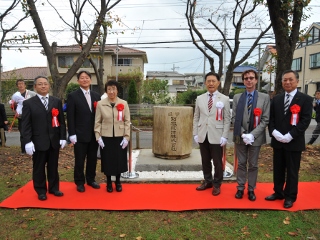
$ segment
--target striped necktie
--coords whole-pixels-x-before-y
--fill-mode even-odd
[[[42,97],[43,103],[44,106],[46,110],[48,110],[48,106],[47,99],[46,97]]]
[[[209,94],[208,108],[208,109],[210,113],[213,103],[213,99],[212,98],[213,94]]]
[[[252,94],[248,94],[248,97],[247,104],[248,113],[249,115],[252,107]]]
[[[288,110],[290,102],[290,95],[288,94],[286,94],[286,98],[284,106],[284,113],[286,114]]]

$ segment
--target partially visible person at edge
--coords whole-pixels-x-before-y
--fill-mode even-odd
[[[195,142],[199,144],[202,163],[202,169],[204,177],[204,180],[202,184],[195,189],[201,191],[213,187],[212,193],[215,197],[220,194],[220,188],[223,178],[223,166],[222,164],[223,148],[227,143],[228,134],[230,127],[230,108],[229,97],[222,94],[217,90],[220,84],[220,75],[210,72],[205,75],[205,85],[207,89],[207,92],[197,97],[194,114],[193,125],[193,133]],[[214,176],[212,176],[212,168],[211,159],[213,160],[214,170]]]
[[[7,122],[7,117],[5,109],[4,104],[0,103],[0,128],[3,128],[5,132],[7,130],[8,130],[7,128],[8,120]],[[0,146],[2,146],[2,140],[0,135]],[[5,133],[4,131],[4,144],[6,140],[6,138]]]
[[[36,93],[33,91],[26,89],[26,85],[24,80],[23,79],[19,79],[17,80],[16,81],[16,85],[18,89],[19,90],[15,93],[19,92],[24,99],[28,99],[32,97],[36,96]],[[23,135],[21,134],[22,130],[22,123],[23,119],[22,118],[22,114],[20,114],[16,113],[15,108],[17,107],[17,103],[14,103],[14,108],[12,109],[16,114],[18,121],[18,129],[20,133],[20,134],[21,154],[25,154],[25,148],[23,139]]]
[[[67,121],[69,138],[74,147],[75,162],[74,169],[74,181],[77,187],[76,188],[78,192],[85,192],[85,183],[95,189],[99,189],[100,185],[95,181],[96,173],[97,156],[98,144],[95,139],[94,131],[95,113],[95,107],[97,102],[100,101],[100,97],[98,93],[90,90],[91,82],[91,73],[82,70],[77,73],[77,82],[81,85],[79,89],[74,91],[68,95],[67,100],[68,100],[67,107]],[[86,169],[84,174],[85,162],[86,160]]]
[[[266,143],[266,128],[269,122],[270,104],[270,99],[269,95],[256,91],[256,85],[258,81],[258,76],[256,71],[252,70],[247,70],[242,73],[242,80],[247,90],[243,93],[236,94],[233,99],[232,123],[234,121],[234,133],[233,140],[235,143],[235,148],[237,159],[238,157],[237,179],[238,187],[234,198],[242,199],[244,194],[245,186],[248,177],[248,198],[251,202],[256,200],[255,190],[258,173],[258,161],[261,145]]]
[[[319,138],[320,130],[320,89],[318,89],[315,93],[315,101],[313,107],[316,113],[316,117],[315,119],[317,123],[317,124],[313,132],[312,131],[312,136],[308,143],[306,144],[311,145],[317,140],[318,136]]]
[[[35,190],[38,195],[38,200],[47,200],[47,191],[55,196],[60,197],[64,195],[59,189],[59,175],[58,170],[59,148],[63,149],[66,143],[66,129],[64,115],[62,109],[62,103],[60,99],[49,95],[50,84],[47,78],[43,76],[37,76],[34,81],[34,89],[37,91],[37,95],[23,102],[22,125],[22,133],[25,144],[26,153],[32,156],[33,164],[33,173],[32,171],[33,185]],[[47,171],[48,188],[46,182],[46,174],[45,167]]]
[[[292,70],[285,70],[282,75],[282,86],[285,92],[281,94],[274,96],[271,102],[270,113],[270,119],[268,127],[271,138],[271,146],[273,149],[273,169],[274,193],[264,199],[268,201],[284,200],[283,208],[291,208],[297,199],[298,189],[298,178],[302,151],[305,150],[305,132],[310,123],[312,115],[312,97],[298,91],[297,88],[299,81],[299,76],[297,72]]]
[[[98,102],[96,111],[95,128],[95,133],[96,139],[100,146],[101,158],[101,171],[106,175],[107,181],[106,191],[110,193],[113,192],[113,189],[111,177],[115,175],[115,188],[117,192],[122,192],[122,186],[120,180],[120,174],[124,172],[128,171],[127,162],[127,147],[130,136],[130,113],[128,105],[126,101],[119,98],[118,96],[119,87],[118,82],[112,80],[105,83],[105,90],[108,96],[102,100]]]

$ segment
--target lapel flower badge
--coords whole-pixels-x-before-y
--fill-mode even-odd
[[[51,112],[52,112],[52,127],[56,127],[60,126],[57,116],[59,115],[59,110],[55,108],[53,108]]]
[[[117,104],[116,107],[118,111],[118,113],[117,120],[119,121],[123,121],[124,115],[124,111],[123,113],[124,107],[124,105],[120,103],[121,104]]]
[[[217,111],[216,112],[216,120],[221,121],[223,118],[223,111],[222,111],[224,107],[224,105],[222,101],[218,101],[216,104]]]
[[[261,114],[262,114],[262,110],[260,108],[256,108],[253,110],[254,118],[254,128],[257,127],[260,122]]]
[[[300,112],[301,108],[299,105],[295,104],[290,107],[291,114],[292,112],[291,118],[291,122],[290,120],[291,125],[292,125],[296,126],[299,121],[299,117],[298,113]]]
[[[94,109],[94,113],[96,110],[96,109],[98,102],[96,101],[94,101],[93,105]]]

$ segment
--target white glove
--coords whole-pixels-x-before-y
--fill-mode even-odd
[[[66,140],[60,140],[61,149],[63,149],[64,148],[66,144]]]
[[[248,145],[252,145],[252,144],[254,141],[254,136],[251,134],[242,134],[241,138],[242,137],[245,144]]]
[[[73,135],[69,137],[69,138],[71,142],[71,143],[76,144],[77,140],[77,136],[75,135]]]
[[[128,142],[126,138],[123,138],[122,143],[121,141],[120,146],[122,146],[122,149],[126,148],[128,144]]]
[[[26,153],[31,156],[32,156],[35,151],[34,145],[32,141],[28,143],[25,145],[25,147]]]
[[[275,130],[272,132],[272,134],[276,139],[278,141],[282,142],[284,137],[279,131]]]
[[[287,143],[288,143],[293,139],[290,133],[288,133],[283,136],[283,140],[280,142]]]
[[[98,142],[99,146],[103,149],[105,146],[103,141],[101,137],[99,137]]]
[[[220,140],[220,146],[222,147],[226,145],[227,143],[227,139],[223,137],[221,137]]]
[[[198,135],[195,135],[194,137],[194,141],[198,144],[199,143],[198,140]]]

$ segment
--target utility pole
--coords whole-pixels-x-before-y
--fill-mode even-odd
[[[204,59],[203,74],[203,89],[205,85],[205,81],[206,69],[206,57],[204,53]],[[204,49],[206,53],[207,48],[205,46]]]
[[[118,64],[119,66],[118,59],[118,54],[119,50],[118,45],[118,40],[117,38],[116,52],[116,81],[118,81]]]
[[[226,66],[226,41],[223,41],[223,81],[221,82],[221,86],[223,89],[224,85],[224,84],[226,80],[226,71],[227,73]],[[227,16],[225,13],[224,18],[224,36],[227,37],[226,22],[226,16]]]
[[[175,67],[175,64],[173,64],[173,68],[170,68],[174,71],[176,70],[174,69],[179,69],[179,67]]]
[[[257,68],[258,72],[258,89],[256,90],[260,91],[260,83],[261,85],[260,81],[261,83],[260,76],[260,67],[261,55],[260,57],[261,49],[261,44],[259,44],[259,49],[258,47],[259,51],[258,56],[259,56],[258,65],[258,70]]]

